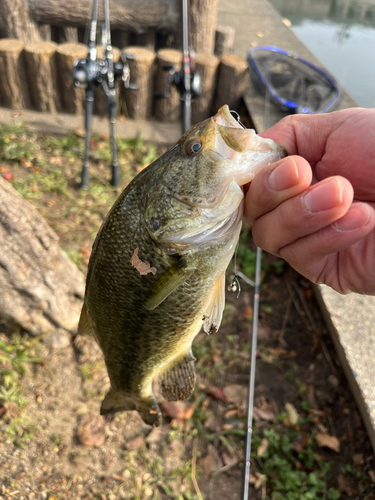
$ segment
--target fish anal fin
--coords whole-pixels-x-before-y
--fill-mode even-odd
[[[196,380],[195,367],[194,363],[195,359],[192,354],[191,349],[186,355],[176,361],[172,361],[159,375],[158,381],[161,394],[169,401],[185,400],[191,395],[194,389]]]
[[[196,270],[192,268],[187,267],[183,259],[181,260],[166,270],[155,283],[152,289],[151,294],[145,305],[148,310],[153,310],[157,307]]]
[[[122,411],[127,411],[136,410],[146,424],[154,426],[159,426],[161,422],[161,414],[160,409],[154,396],[151,396],[143,398],[114,391],[113,389],[110,389],[102,402],[100,412],[101,415],[107,415]]]
[[[216,333],[220,326],[225,305],[225,273],[222,273],[217,280],[214,285],[212,292],[208,301],[204,312],[203,321],[203,329],[208,335]]]
[[[78,326],[78,333],[81,335],[86,335],[94,337],[94,333],[92,325],[92,320],[90,315],[89,310],[86,305],[84,303],[81,313]]]

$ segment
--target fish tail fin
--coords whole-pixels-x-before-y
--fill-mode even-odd
[[[191,349],[183,356],[175,360],[173,360],[159,375],[159,383],[160,391],[165,398],[169,401],[185,400],[190,396],[194,389],[196,380],[195,367],[194,363],[195,359],[192,353]]]
[[[92,322],[89,310],[86,305],[84,303],[81,313],[78,326],[78,333],[81,335],[86,335],[94,337],[94,332],[91,323]]]
[[[145,397],[143,398],[132,395],[127,395],[122,392],[117,392],[112,389],[111,388],[102,402],[100,413],[102,415],[112,414],[121,411],[127,411],[136,410],[147,425],[159,426],[161,422],[161,413],[157,402],[154,396]]]

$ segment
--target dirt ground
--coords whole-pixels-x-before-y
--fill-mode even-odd
[[[5,321],[0,324],[0,499],[116,499],[236,500],[241,498],[253,299],[252,289],[242,282],[241,296],[229,292],[222,326],[214,336],[199,335],[194,344],[198,378],[197,388],[189,401],[178,404],[163,402],[163,426],[154,429],[144,424],[136,412],[123,413],[105,420],[99,416],[100,402],[110,386],[101,353],[92,338],[53,332],[40,339],[33,339]],[[264,256],[257,365],[250,498],[260,500],[375,499],[375,458],[358,411],[308,282],[278,260]],[[91,244],[101,220],[117,195],[106,183],[105,157],[94,156],[92,168],[94,175],[91,191],[83,195],[78,193],[75,180],[81,161],[68,155],[74,146],[57,143],[49,151],[42,139],[39,151],[25,157],[26,146],[10,159],[3,154],[0,171],[47,219],[60,236],[61,245],[84,271]],[[238,263],[242,271],[250,274],[254,263],[254,254],[249,231],[245,230],[238,252]],[[133,175],[144,167],[133,143],[121,152],[123,173],[131,167]],[[21,142],[31,139],[21,130],[1,133],[2,140],[12,134]],[[149,151],[146,146],[138,144],[140,158]],[[46,185],[47,173],[55,172],[53,182]],[[92,144],[96,152],[105,138]]]

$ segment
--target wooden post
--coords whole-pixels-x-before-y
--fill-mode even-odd
[[[78,31],[76,27],[67,27],[57,26],[51,25],[51,40],[58,44],[69,43],[78,43]]]
[[[30,16],[28,2],[25,0],[1,0],[0,5],[0,10],[1,22],[6,37],[17,39],[27,42],[32,42],[40,40],[40,36],[37,24]]]
[[[197,123],[211,116],[212,108],[213,104],[217,78],[219,60],[216,56],[208,54],[196,54],[195,58],[196,66],[196,70],[199,74],[202,80],[202,93],[200,97],[196,98],[192,101],[192,122]]]
[[[0,93],[3,106],[15,109],[22,109],[30,107],[30,97],[28,92],[24,60],[22,51],[25,45],[23,41],[14,39],[0,39]]]
[[[94,100],[94,114],[101,116],[108,116],[108,107],[107,100],[102,88],[100,86],[95,89]],[[100,59],[105,57],[105,50],[103,46],[99,46],[97,49],[97,58]],[[113,48],[113,58],[114,62],[118,61],[122,52],[117,48]],[[120,109],[120,92],[117,93],[118,99],[118,109]]]
[[[218,0],[190,0],[190,22],[191,44],[196,53],[207,53],[212,54],[214,50],[215,38],[215,31],[217,23]]]
[[[133,119],[146,119],[150,117],[152,113],[154,86],[155,68],[154,64],[156,55],[153,51],[142,47],[127,47],[124,52],[131,54],[135,59],[128,59],[130,70],[130,79],[131,83],[137,84],[140,89],[125,89],[123,86],[123,92],[125,100],[127,115]]]
[[[83,112],[84,90],[73,85],[72,70],[74,61],[81,58],[86,57],[88,49],[86,45],[80,44],[67,43],[58,46],[56,53],[56,62],[58,78],[58,83],[59,101],[61,104],[61,111],[74,114],[79,114]]]
[[[41,39],[42,40],[47,41],[51,41],[51,26],[47,24],[38,24],[38,28]]]
[[[131,45],[143,47],[151,50],[155,50],[156,40],[156,32],[154,31],[147,31],[143,33],[132,33],[130,37],[130,43]]]
[[[170,89],[170,95],[166,98],[162,97],[155,100],[155,116],[158,121],[167,121],[171,122],[180,120],[181,110],[180,97],[176,87],[172,85]],[[163,49],[157,52],[157,69],[155,89],[156,92],[161,93],[165,92],[169,73],[168,71],[164,70],[163,66],[166,64],[175,64],[177,68],[177,72],[181,70],[182,57],[182,53],[179,51],[171,49]]]
[[[28,81],[33,108],[39,111],[46,112],[55,112],[59,107],[57,100],[57,83],[55,61],[55,53],[58,46],[53,42],[40,41],[27,44],[24,51],[28,76]]]
[[[121,50],[127,46],[129,45],[129,37],[130,37],[129,33],[123,30],[112,30],[111,33],[111,38],[113,47],[117,47]]]
[[[229,26],[217,26],[215,34],[215,48],[214,52],[216,56],[220,57],[231,54],[233,51],[234,39],[235,33],[235,29]]]
[[[227,55],[222,58],[220,64],[218,77],[216,102],[215,106],[218,110],[222,105],[227,104],[232,110],[238,110],[241,99],[244,92],[249,83],[249,78],[247,61],[239,57],[232,55]]]

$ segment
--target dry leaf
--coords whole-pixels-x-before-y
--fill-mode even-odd
[[[227,400],[222,389],[214,386],[208,386],[205,388],[205,392],[212,397],[217,400],[220,400],[226,402]]]
[[[285,409],[287,413],[288,417],[288,419],[291,425],[296,425],[298,422],[299,416],[297,411],[293,404],[287,402],[285,405]]]
[[[353,464],[358,466],[359,465],[363,465],[365,462],[363,453],[356,453],[358,454],[354,454],[352,458],[353,462]]]
[[[94,414],[90,413],[87,413],[79,416],[79,424],[77,428],[76,434],[78,442],[83,445],[88,446],[94,446],[99,447],[103,445],[105,440],[105,434],[104,419],[99,415]]]
[[[216,448],[212,444],[208,444],[207,451],[208,452],[206,456],[202,458],[198,461],[198,465],[202,476],[208,478],[212,473],[218,471],[224,466]]]
[[[223,389],[223,391],[224,395],[227,400],[228,401],[235,404],[239,406],[247,401],[248,395],[248,387],[237,384],[231,384],[227,386]]]
[[[340,452],[340,443],[337,437],[329,435],[330,434],[324,433],[318,433],[316,436],[316,440],[319,447],[326,447],[338,453]]]
[[[262,457],[267,451],[269,447],[269,442],[267,438],[263,438],[257,450],[257,455],[258,457]]]
[[[350,497],[351,497],[359,493],[358,492],[358,491],[352,488],[349,484],[346,478],[343,474],[339,474],[337,478],[338,485],[339,491],[345,493]]]
[[[265,474],[261,474],[258,472],[256,472],[255,475],[251,474],[249,476],[249,483],[253,485],[255,489],[260,489],[262,485],[262,484],[266,482],[267,477]]]
[[[169,417],[173,419],[183,420],[187,420],[191,418],[194,412],[194,403],[184,402],[179,401],[175,402],[164,401],[162,404],[163,415]]]
[[[134,251],[134,252],[131,258],[131,265],[136,268],[139,272],[140,275],[146,275],[151,272],[154,276],[156,274],[157,270],[155,267],[151,267],[150,263],[146,261],[142,261],[138,256],[139,248],[137,247]]]
[[[144,440],[144,436],[139,436],[131,440],[126,443],[126,449],[130,450],[131,451],[135,450],[139,448],[143,445],[145,438]]]

